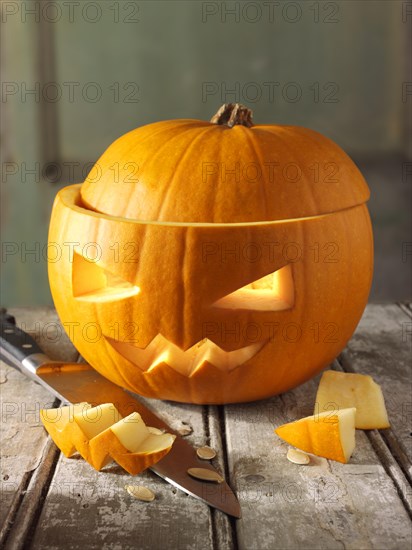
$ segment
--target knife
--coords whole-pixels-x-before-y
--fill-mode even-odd
[[[86,363],[69,363],[51,360],[41,349],[32,337],[16,326],[14,317],[3,312],[1,316],[0,347],[0,357],[4,361],[47,389],[64,403],[90,402],[94,405],[113,402],[123,417],[133,412],[138,412],[148,426],[159,428],[175,434],[176,438],[170,452],[150,469],[174,486],[235,518],[241,518],[240,504],[227,482],[217,483],[204,482],[191,477],[187,472],[188,468],[199,467],[217,472],[214,467],[197,457],[195,449],[150,410],[127,391],[106,379]]]

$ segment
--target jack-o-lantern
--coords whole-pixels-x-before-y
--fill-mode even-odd
[[[373,250],[371,225],[366,203],[370,192],[358,168],[336,144],[314,131],[299,127],[252,124],[251,112],[240,104],[224,105],[211,121],[175,120],[146,125],[121,137],[108,148],[82,185],[73,185],[60,191],[54,203],[48,242],[62,251],[58,258],[49,258],[49,278],[55,305],[65,328],[83,357],[105,376],[120,385],[145,396],[195,403],[223,403],[255,400],[280,393],[308,380],[334,359],[351,336],[365,307],[372,277]]]

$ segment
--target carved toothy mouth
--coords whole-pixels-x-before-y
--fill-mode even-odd
[[[171,342],[159,333],[144,349],[127,342],[122,342],[106,336],[106,339],[116,351],[143,371],[150,371],[163,362],[184,376],[192,376],[206,361],[222,371],[228,372],[238,367],[256,355],[268,341],[258,342],[229,352],[224,350],[207,338],[200,341],[185,351]]]

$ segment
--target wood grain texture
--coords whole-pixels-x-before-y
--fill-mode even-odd
[[[24,548],[31,537],[31,531],[39,516],[45,496],[47,492],[53,471],[60,452],[51,439],[48,438],[43,450],[43,454],[42,459],[38,467],[32,473],[25,489],[21,492],[19,506],[12,518],[12,523],[13,527],[8,534],[6,541],[6,548]]]
[[[340,464],[317,457],[312,457],[310,466],[300,466],[290,463],[285,456],[289,446],[273,434],[273,427],[312,414],[319,377],[294,390],[278,397],[258,403],[225,407],[229,468],[233,477],[230,482],[238,489],[244,519],[238,523],[239,548],[249,549],[342,548],[360,549],[365,548],[377,548],[406,549],[410,547],[411,525],[408,514],[399,498],[391,477],[389,477],[364,432],[356,431],[356,449],[349,464]]]
[[[213,549],[214,545],[211,510],[206,504],[188,496],[148,471],[133,477],[114,464],[108,466],[101,472],[97,472],[81,459],[60,457],[39,521],[33,537],[33,548],[47,547],[52,548],[111,548],[115,547],[147,549],[160,548],[176,548],[183,549],[198,548]],[[202,407],[145,400],[146,404],[155,408],[157,413],[174,428],[191,427],[194,431],[186,438],[196,447],[208,443],[208,423]],[[145,485],[156,494],[156,501],[149,503],[143,503],[133,498],[125,491],[124,485]],[[73,531],[77,530],[76,543],[73,538]]]
[[[383,436],[392,447],[393,453],[399,454],[404,467],[412,479],[412,380],[411,357],[412,323],[410,316],[396,304],[371,304],[367,308],[354,335],[341,355],[340,362],[345,370],[371,375],[378,384],[382,387],[392,429],[382,431]]]
[[[333,368],[370,374],[382,385],[392,426],[389,430],[356,433],[357,446],[349,463],[344,465],[313,456],[308,467],[291,464],[286,457],[288,446],[272,432],[277,425],[312,414],[319,377],[285,394],[260,402],[219,407],[206,407],[145,400],[173,429],[188,428],[193,430],[186,438],[195,446],[211,445],[218,453],[213,463],[237,492],[242,506],[243,519],[235,521],[169,485],[149,471],[132,478],[113,463],[99,474],[80,458],[67,459],[59,454],[36,419],[36,409],[51,399],[47,392],[7,366],[1,364],[2,430],[2,495],[0,545],[15,549],[24,547],[53,549],[118,548],[203,550],[328,549],[377,549],[409,550],[412,538],[411,491],[406,467],[410,458],[407,434],[410,430],[410,410],[402,407],[409,399],[408,340],[403,340],[411,317],[397,305],[374,305],[368,307],[358,329],[341,358],[341,363],[335,362]],[[29,310],[17,308],[9,311],[16,316],[17,324],[28,330],[52,357],[75,361],[77,354],[65,336],[55,337],[57,318],[54,310],[47,308]],[[153,503],[137,502],[123,487],[133,483],[145,485],[157,494]]]
[[[1,409],[2,413],[1,426],[1,494],[0,521],[1,528],[0,541],[4,542],[11,523],[16,521],[16,514],[30,493],[29,489],[32,476],[47,458],[47,435],[40,422],[39,410],[56,402],[53,396],[13,368],[1,362],[0,369]],[[33,309],[15,308],[7,311],[15,316],[17,325],[30,333],[46,352],[52,357],[75,361],[78,355],[66,336],[59,331],[59,323],[54,308],[37,308]]]

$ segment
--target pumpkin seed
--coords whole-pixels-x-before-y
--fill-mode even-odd
[[[189,468],[187,471],[189,475],[197,479],[205,481],[220,483],[224,481],[223,477],[215,471],[203,468]]]
[[[125,488],[129,494],[140,501],[149,502],[153,501],[155,498],[155,494],[149,489],[147,487],[141,486],[126,485]]]
[[[304,465],[308,464],[310,461],[310,457],[305,453],[301,451],[294,449],[289,449],[287,453],[287,456],[288,460],[295,464]]]
[[[149,432],[154,435],[160,435],[164,434],[166,430],[165,429],[161,429],[153,427],[148,427]]]
[[[191,434],[193,430],[191,427],[187,426],[183,426],[177,430],[177,432],[180,436],[184,436],[183,437]]]
[[[215,450],[208,446],[204,446],[204,447],[197,448],[196,452],[198,457],[203,460],[210,460],[216,457],[216,453]]]

